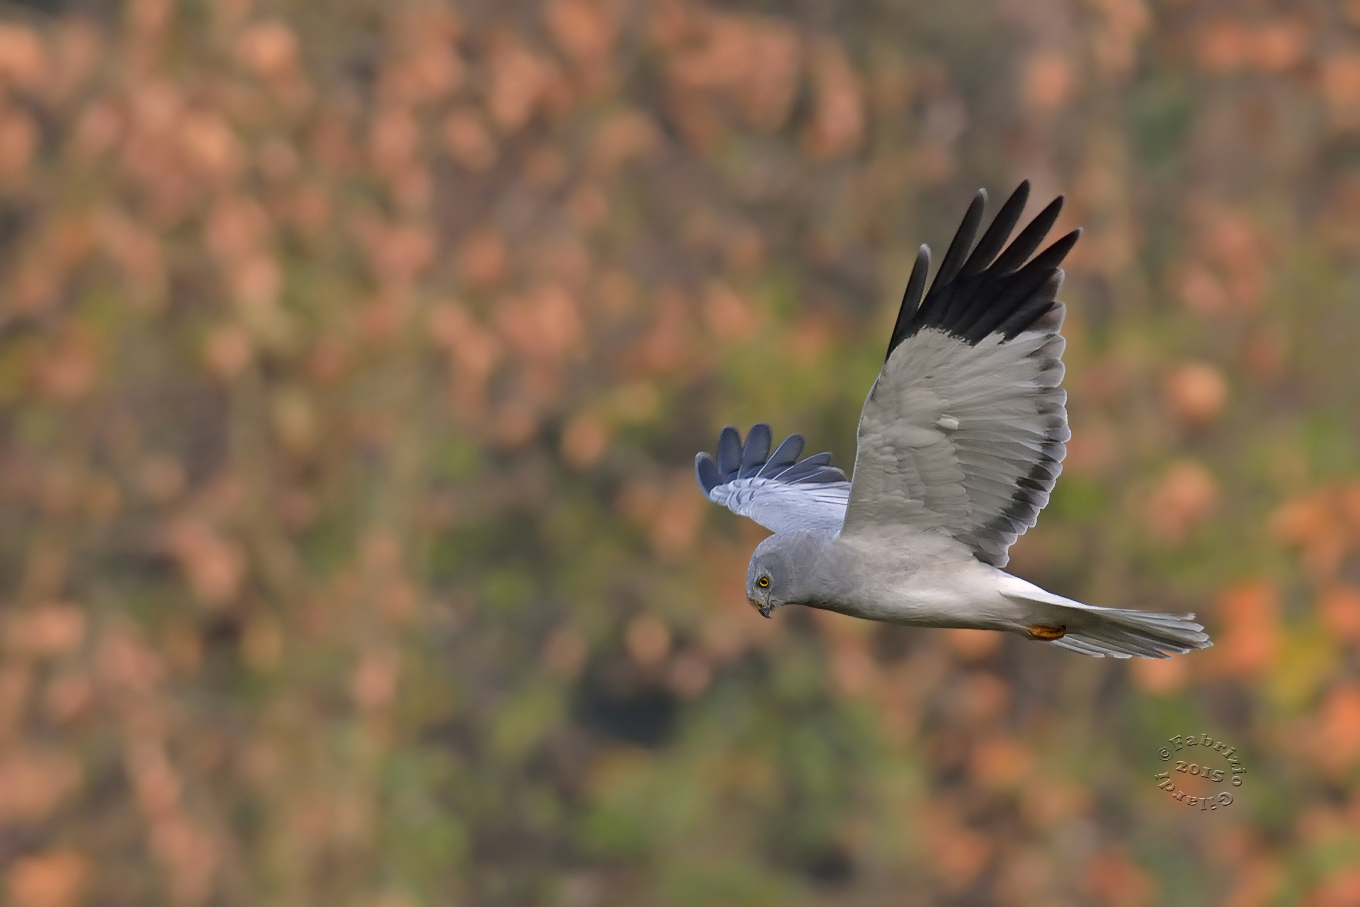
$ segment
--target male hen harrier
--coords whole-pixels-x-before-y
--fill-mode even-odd
[[[823,453],[799,461],[804,439],[793,434],[771,454],[771,430],[764,423],[753,426],[744,444],[731,426],[721,432],[715,458],[700,452],[695,466],[706,497],[774,531],[755,550],[747,575],[747,596],[765,618],[785,604],[801,604],[867,619],[922,626],[1006,630],[1092,656],[1161,658],[1212,645],[1193,614],[1167,614],[1095,607],[1056,595],[1003,571],[1011,543],[1035,523],[1059,475],[1069,433],[1062,380],[1064,306],[1055,299],[1064,275],[1059,266],[1081,234],[1073,230],[1031,259],[1061,210],[1062,197],[1051,203],[1006,247],[1028,199],[1029,185],[1025,181],[1003,206],[979,242],[973,245],[987,199],[983,190],[974,198],[925,296],[930,257],[925,245],[918,254],[890,340],[886,361],[864,404],[857,432],[858,448],[852,482]]]

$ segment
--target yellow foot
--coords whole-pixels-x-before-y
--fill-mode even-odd
[[[1028,628],[1028,634],[1031,639],[1043,641],[1051,641],[1060,639],[1064,637],[1066,633],[1065,627],[1032,626]]]

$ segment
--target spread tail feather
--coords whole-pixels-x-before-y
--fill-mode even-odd
[[[1008,576],[1002,594],[1027,606],[1026,625],[1020,629],[1035,638],[1046,639],[1054,645],[1091,656],[1164,658],[1212,646],[1212,642],[1192,613],[1164,613],[1104,608],[1088,605],[1055,595],[1022,580]],[[1053,639],[1047,631],[1060,631],[1061,635]],[[1033,628],[1040,628],[1044,633],[1032,633]]]

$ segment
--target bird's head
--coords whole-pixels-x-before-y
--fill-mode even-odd
[[[748,569],[747,590],[748,599],[753,607],[765,618],[770,618],[774,609],[785,603],[776,598],[777,581],[775,572],[770,569],[770,565],[761,563],[754,557]]]
[[[770,570],[758,567],[754,559],[748,571],[747,591],[748,599],[753,607],[765,618],[770,618],[774,609],[784,604],[773,597],[775,578]]]
[[[770,618],[773,610],[784,605],[800,601],[794,589],[798,583],[796,564],[790,544],[793,540],[789,534],[776,534],[764,540],[757,548],[748,567],[747,590],[748,599],[763,617]]]

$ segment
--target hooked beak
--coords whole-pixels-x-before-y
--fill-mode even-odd
[[[768,603],[762,606],[758,606],[758,610],[762,617],[767,619],[771,618],[772,607]]]
[[[768,600],[763,603],[758,599],[750,596],[748,599],[751,605],[765,618],[771,618],[771,613],[773,609],[773,605]]]

